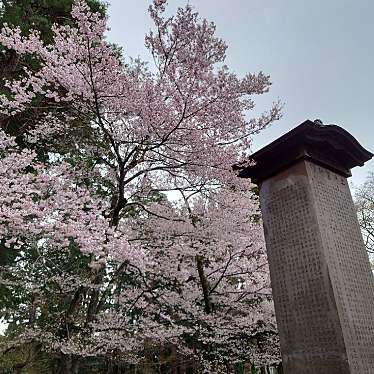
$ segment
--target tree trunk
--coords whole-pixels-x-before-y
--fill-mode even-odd
[[[278,374],[283,374],[284,372],[283,371],[283,367],[281,362],[277,367]]]
[[[171,347],[170,361],[171,369],[171,374],[178,374],[178,367],[177,363],[178,359],[177,354],[177,349],[175,344],[172,344]]]
[[[62,355],[60,359],[60,364],[58,369],[57,374],[77,374],[78,372],[79,367],[79,363],[78,359],[71,355]]]
[[[202,288],[205,307],[205,310],[208,315],[212,312],[212,308],[210,299],[209,294],[209,284],[204,272],[203,258],[199,255],[196,256],[196,261],[200,282]]]
[[[14,366],[13,368],[15,372],[15,374],[21,374],[23,369],[27,364],[26,362],[22,362],[24,363],[19,363],[15,365]]]

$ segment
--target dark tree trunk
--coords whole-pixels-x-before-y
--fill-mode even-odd
[[[177,360],[178,362],[177,352],[177,348],[175,344],[172,344],[171,347],[171,354],[170,361],[171,369],[170,373],[173,374],[178,374],[178,365]]]
[[[59,361],[59,366],[57,372],[57,374],[77,374],[78,372],[79,366],[79,362],[77,358],[71,355],[62,355]]]
[[[280,363],[277,367],[278,374],[284,374],[282,363]]]
[[[197,268],[203,293],[205,308],[206,313],[209,314],[212,312],[212,307],[209,294],[209,284],[204,272],[203,257],[197,254],[196,259]]]

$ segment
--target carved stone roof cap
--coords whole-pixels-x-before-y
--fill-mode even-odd
[[[320,121],[314,121],[306,120],[306,121],[255,153],[251,155],[250,160],[256,163],[245,167],[236,164],[233,169],[240,170],[238,176],[244,178],[251,178],[254,183],[259,183],[285,169],[300,160],[308,160],[324,167],[346,177],[351,176],[350,169],[356,166],[363,166],[365,162],[372,158],[373,154],[362,147],[356,139],[349,133],[341,127],[334,125],[322,125]]]

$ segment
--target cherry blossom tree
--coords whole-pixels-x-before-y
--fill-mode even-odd
[[[151,214],[135,217],[134,230],[138,235],[136,241],[154,259],[148,271],[154,287],[152,291],[155,300],[165,319],[163,323],[169,332],[165,332],[166,341],[173,339],[181,353],[190,358],[195,354],[210,358],[207,361],[226,365],[234,361],[244,361],[250,357],[258,364],[266,364],[279,358],[274,312],[271,297],[270,283],[262,231],[258,222],[258,204],[250,204],[251,194],[243,187],[237,186],[210,192],[208,196],[182,192],[182,202],[176,207],[167,202],[157,205],[159,215],[171,217],[178,223],[171,226],[168,221],[161,221]],[[148,333],[153,340],[159,339],[163,326],[154,325],[155,331],[148,327]],[[218,367],[212,367],[212,372],[218,372]],[[153,203],[148,209],[156,209]]]
[[[366,181],[356,190],[355,195],[355,201],[357,209],[358,217],[359,222],[365,244],[366,249],[371,258],[374,252],[374,173],[372,172],[368,174]]]
[[[165,17],[166,1],[154,0],[148,10],[155,26],[144,40],[153,58],[154,68],[138,60],[126,66],[106,39],[107,19],[89,10],[84,1],[75,1],[72,10],[75,26],[54,26],[52,42],[46,46],[37,30],[24,37],[19,28],[4,25],[0,35],[2,45],[20,55],[29,54],[41,66],[37,72],[24,68],[23,78],[4,82],[8,92],[0,97],[0,109],[3,116],[10,118],[39,107],[47,99],[49,104],[33,127],[24,126],[21,148],[4,128],[1,137],[0,181],[1,185],[0,235],[3,249],[14,254],[16,260],[2,267],[1,283],[18,301],[11,314],[4,312],[13,327],[5,352],[27,343],[33,356],[42,350],[57,354],[61,374],[74,372],[81,357],[101,357],[107,361],[141,362],[144,357],[146,344],[171,344],[183,355],[199,361],[200,368],[214,372],[227,369],[228,357],[237,360],[247,358],[254,362],[265,363],[279,360],[263,238],[257,218],[258,203],[247,191],[249,187],[232,172],[232,166],[247,154],[252,136],[280,117],[279,102],[258,118],[249,118],[249,111],[254,108],[254,96],[268,92],[270,79],[261,72],[239,78],[224,64],[227,46],[215,34],[214,24],[201,20],[189,5],[179,9],[174,17]],[[40,143],[47,149],[48,162],[40,162],[35,151]]]

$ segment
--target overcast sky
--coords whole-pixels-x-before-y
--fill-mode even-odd
[[[340,125],[352,134],[367,149],[374,152],[373,99],[374,75],[374,20],[374,0],[367,0],[189,0],[201,16],[217,24],[217,34],[228,43],[227,63],[231,69],[240,75],[250,72],[263,71],[271,76],[273,83],[271,93],[260,99],[258,107],[264,110],[275,100],[280,99],[285,105],[282,119],[254,138],[253,152],[257,150],[305,120],[319,118],[326,124],[334,123]],[[147,11],[151,0],[109,0],[110,31],[108,39],[124,47],[124,54],[149,59],[144,45],[144,35],[152,26]],[[368,171],[374,171],[373,159],[363,167],[354,169],[352,181],[356,185],[363,182]],[[169,0],[170,12],[186,4],[187,0]]]

